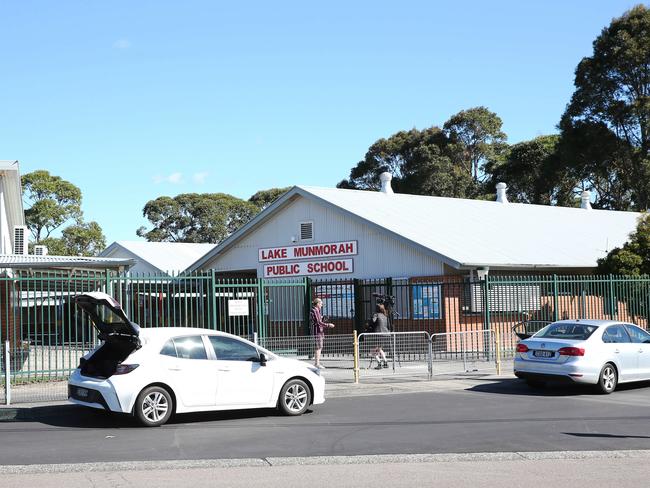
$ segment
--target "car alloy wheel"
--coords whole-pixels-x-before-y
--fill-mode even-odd
[[[615,367],[611,363],[607,363],[601,371],[598,384],[599,388],[601,392],[607,394],[612,393],[615,389],[617,385],[617,372]]]
[[[168,391],[162,387],[154,386],[142,391],[136,400],[135,411],[136,416],[143,425],[152,427],[162,425],[170,418],[172,411],[172,400]]]
[[[305,412],[311,402],[311,394],[307,385],[303,380],[297,379],[292,379],[285,384],[280,392],[279,407],[282,412],[287,415],[299,415]]]

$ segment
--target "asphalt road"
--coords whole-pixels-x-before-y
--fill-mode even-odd
[[[596,451],[650,449],[650,387],[647,383],[622,387],[607,397],[588,390],[563,387],[534,391],[514,380],[508,380],[467,382],[465,388],[416,393],[330,399],[302,417],[283,417],[270,410],[262,410],[178,416],[174,421],[160,428],[140,428],[131,419],[71,406],[62,406],[52,415],[39,417],[38,413],[29,421],[0,422],[0,464],[7,465],[78,463],[136,461],[265,458],[301,456],[340,456],[382,454],[460,453],[530,451]]]

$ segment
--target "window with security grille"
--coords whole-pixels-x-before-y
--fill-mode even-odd
[[[300,225],[300,240],[303,241],[308,240],[312,240],[313,238],[313,222],[301,222]]]

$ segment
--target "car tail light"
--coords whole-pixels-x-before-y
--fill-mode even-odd
[[[559,355],[570,356],[584,356],[585,352],[585,349],[581,348],[573,347],[563,347],[558,350]]]
[[[519,343],[518,345],[517,343],[517,350],[516,348],[517,353],[523,353],[528,352],[529,348],[528,349],[527,345]]]
[[[120,375],[129,373],[135,369],[140,365],[137,364],[122,364],[118,365],[116,370],[114,374],[116,375]]]

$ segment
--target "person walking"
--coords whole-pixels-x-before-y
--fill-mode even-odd
[[[325,329],[328,328],[334,328],[334,323],[324,323],[321,311],[323,304],[322,300],[319,298],[315,298],[312,302],[312,308],[310,314],[310,323],[312,336],[314,337],[314,348],[315,366],[320,369],[326,369],[321,363],[321,355],[324,343]]]
[[[387,313],[385,306],[382,304],[376,304],[376,313],[372,316],[373,332],[376,333],[386,334],[390,332]],[[375,369],[387,368],[388,366],[385,353],[381,345],[386,342],[387,336],[379,336],[378,340],[378,344],[374,351],[375,358],[377,361],[378,365]]]

